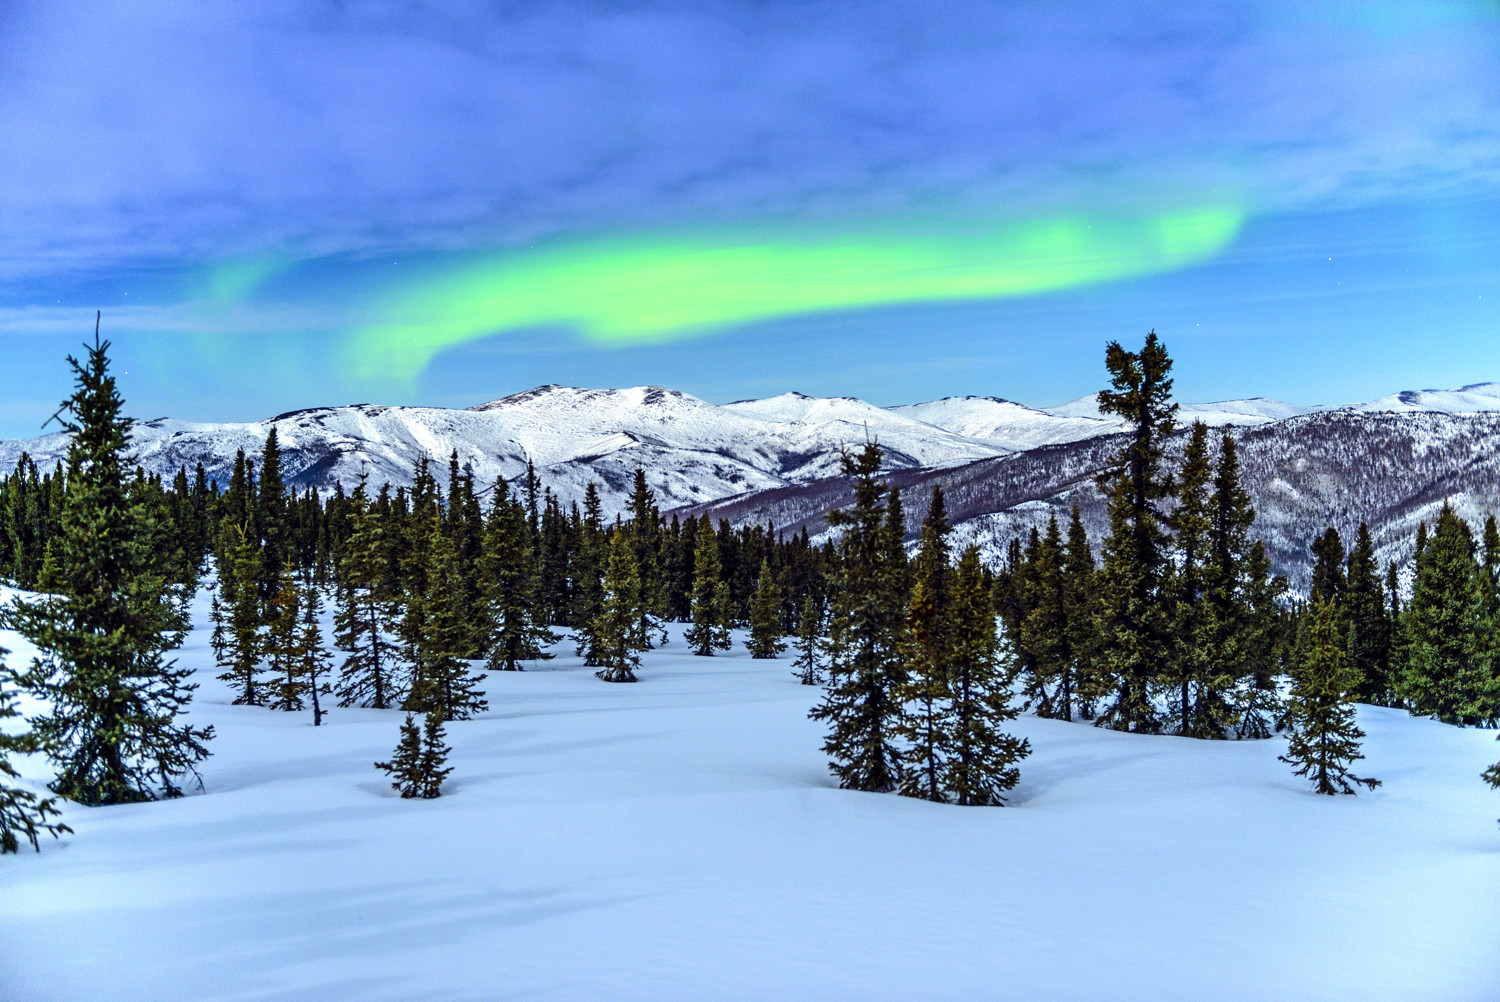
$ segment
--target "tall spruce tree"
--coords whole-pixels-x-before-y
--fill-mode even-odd
[[[1177,405],[1170,402],[1172,361],[1153,330],[1140,352],[1128,352],[1115,341],[1107,345],[1106,362],[1113,387],[1098,394],[1100,412],[1119,416],[1131,426],[1127,439],[1115,459],[1114,468],[1099,477],[1099,487],[1105,494],[1110,522],[1098,579],[1100,596],[1099,619],[1101,634],[1097,663],[1100,677],[1111,680],[1113,690],[1096,723],[1125,731],[1152,732],[1160,730],[1160,720],[1151,700],[1158,670],[1168,646],[1169,617],[1163,591],[1167,555],[1161,503],[1172,495],[1175,483],[1164,465],[1165,442],[1174,430]]]
[[[265,649],[264,620],[258,587],[263,561],[259,544],[248,526],[240,526],[235,531],[236,540],[224,590],[229,599],[227,644],[218,665],[226,670],[217,677],[237,688],[233,703],[240,705],[262,705],[265,697],[259,682],[262,657]]]
[[[668,641],[663,621],[666,614],[666,593],[660,558],[660,513],[642,468],[637,467],[631,493],[627,501],[631,519],[627,530],[633,553],[639,585],[638,621],[634,630],[634,643],[638,650],[650,649]]]
[[[1387,614],[1385,595],[1374,554],[1373,541],[1366,522],[1360,521],[1355,543],[1348,556],[1343,618],[1347,626],[1347,650],[1351,667],[1361,678],[1355,694],[1359,701],[1387,706],[1391,699],[1390,658],[1390,625]]]
[[[259,596],[263,602],[269,603],[281,586],[280,576],[284,564],[291,559],[291,527],[288,523],[288,508],[286,490],[281,470],[280,451],[276,428],[272,424],[263,447],[258,488],[254,510],[254,528],[262,550],[263,568],[258,584]]]
[[[1341,537],[1335,528],[1329,527],[1312,545],[1311,549],[1314,560],[1309,600],[1340,603],[1347,582],[1344,575],[1345,551]]]
[[[266,610],[264,644],[270,670],[275,680],[272,684],[273,697],[269,705],[272,710],[295,711],[303,709],[302,698],[307,688],[297,655],[298,639],[298,616],[302,593],[294,576],[290,558],[283,563],[278,589],[272,596]]]
[[[1399,689],[1412,712],[1451,723],[1474,724],[1495,720],[1498,708],[1495,676],[1487,655],[1483,627],[1483,598],[1470,530],[1446,502],[1420,557],[1411,599],[1405,618],[1406,633],[1405,670]]]
[[[952,587],[952,652],[948,675],[948,704],[945,715],[949,734],[949,762],[943,779],[946,798],[957,804],[969,806],[1001,806],[1005,795],[1019,781],[1018,761],[1030,754],[1030,742],[999,730],[999,725],[1016,717],[1019,711],[1011,704],[1011,677],[1000,668],[994,616],[977,547],[969,546],[962,555],[955,570]]]
[[[591,481],[586,488],[584,506],[579,529],[578,543],[572,570],[575,582],[572,617],[576,655],[582,658],[586,666],[599,667],[598,655],[593,645],[594,635],[592,625],[602,609],[604,598],[603,580],[607,553],[607,541],[603,530],[602,507],[595,483]]]
[[[402,697],[394,676],[397,649],[391,638],[397,621],[398,607],[390,585],[390,541],[385,528],[385,518],[367,500],[364,471],[351,498],[351,529],[340,563],[340,586],[334,624],[336,647],[346,655],[341,665],[336,694],[340,706],[366,706],[381,709],[395,705]]]
[[[751,609],[749,634],[745,645],[755,659],[773,659],[786,650],[787,645],[783,639],[780,591],[768,560],[763,558]]]
[[[1362,757],[1358,744],[1364,734],[1356,725],[1352,700],[1359,678],[1349,665],[1336,611],[1331,603],[1320,598],[1307,611],[1298,663],[1293,672],[1293,686],[1289,704],[1290,733],[1287,753],[1279,759],[1294,766],[1294,774],[1310,779],[1317,794],[1354,793],[1353,784],[1375,789],[1380,781],[1351,775],[1348,766]]]
[[[822,749],[830,758],[830,769],[843,788],[879,792],[891,791],[897,782],[898,760],[892,730],[900,709],[894,692],[903,679],[899,646],[905,609],[900,601],[904,567],[894,567],[884,494],[878,478],[882,454],[876,444],[868,442],[858,455],[841,455],[843,475],[853,478],[853,504],[828,514],[829,525],[842,530],[838,576],[834,582],[827,669],[829,677],[822,701],[809,712],[812,719],[828,723],[829,731]]]
[[[1196,721],[1192,699],[1194,685],[1201,694],[1206,676],[1213,668],[1207,661],[1203,643],[1206,614],[1205,591],[1212,525],[1210,486],[1212,475],[1206,424],[1196,419],[1190,429],[1189,438],[1176,480],[1176,505],[1165,520],[1172,533],[1174,555],[1165,584],[1170,622],[1167,666],[1163,680],[1177,689],[1177,733],[1188,736],[1213,736],[1216,729],[1207,721]]]
[[[1258,540],[1252,544],[1245,562],[1246,607],[1248,618],[1243,638],[1244,668],[1235,696],[1234,714],[1237,734],[1240,738],[1267,739],[1283,719],[1284,711],[1277,686],[1277,675],[1281,673],[1282,655],[1288,645],[1285,637],[1287,614],[1280,603],[1289,587],[1286,578],[1272,575],[1270,561],[1263,541]]]
[[[953,648],[951,613],[949,536],[951,531],[941,488],[935,486],[922,527],[919,548],[914,567],[914,580],[899,649],[904,663],[904,679],[894,695],[900,708],[894,731],[901,743],[902,766],[898,789],[901,794],[936,801],[945,800],[943,780],[951,752],[952,733],[944,714],[948,711],[949,679]]]
[[[894,597],[904,611],[912,585],[912,572],[905,548],[906,524],[902,497],[898,486],[892,483],[888,489],[886,505],[886,532],[884,542],[888,549],[887,561],[893,581]]]
[[[8,785],[6,781],[20,779],[19,775],[9,760],[9,755],[31,753],[39,750],[36,738],[30,730],[20,731],[10,725],[0,726],[0,855],[19,852],[21,839],[26,840],[35,851],[40,851],[39,837],[44,834],[56,837],[72,830],[66,825],[50,819],[60,815],[54,798],[40,798],[30,791]],[[0,723],[19,716],[11,687],[16,681],[13,673],[3,667],[4,657],[8,652],[0,648]]]
[[[39,578],[43,596],[14,608],[10,624],[39,650],[22,684],[49,708],[32,723],[38,742],[58,769],[52,791],[89,806],[146,801],[181,795],[180,783],[189,775],[201,786],[195,765],[206,757],[213,728],[196,728],[182,720],[195,688],[189,673],[164,656],[180,645],[187,625],[181,590],[151,544],[155,532],[149,513],[128,499],[123,466],[131,425],[109,369],[108,342],[99,341],[97,330],[83,364],[69,356],[76,386],[55,417],[71,436],[62,519]]]
[[[638,632],[642,604],[640,580],[635,558],[634,541],[617,527],[611,537],[603,584],[605,596],[599,612],[590,627],[593,636],[591,642],[600,666],[596,676],[610,682],[635,682],[640,662]]]
[[[1096,571],[1093,552],[1083,523],[1080,507],[1074,504],[1071,511],[1064,559],[1065,615],[1069,661],[1054,691],[1053,700],[1054,712],[1063,719],[1071,721],[1076,708],[1084,720],[1093,717],[1092,701],[1079,698],[1079,693],[1099,688],[1089,683],[1095,676],[1094,657],[1099,645],[1095,614],[1097,596],[1095,583]]]
[[[729,650],[731,645],[726,592],[722,578],[718,541],[705,514],[702,529],[698,532],[695,550],[691,604],[692,622],[685,634],[685,640],[696,656],[712,656],[715,650]]]
[[[1022,674],[1026,704],[1042,717],[1070,717],[1071,690],[1069,685],[1073,664],[1069,626],[1069,599],[1063,540],[1054,514],[1049,516],[1046,532],[1036,537],[1028,548],[1026,571],[1020,582],[1026,612],[1017,627],[1010,651],[1015,668]]]
[[[520,502],[511,496],[505,481],[501,478],[495,483],[493,503],[485,527],[482,564],[488,584],[488,606],[491,623],[488,668],[493,671],[522,671],[522,662],[551,659],[544,647],[558,639],[539,616],[541,611],[534,568],[532,542],[526,510]]]
[[[1264,584],[1251,578],[1264,568],[1250,559],[1248,535],[1256,514],[1241,481],[1236,443],[1227,430],[1222,433],[1206,514],[1200,612],[1194,619],[1192,676],[1196,686],[1195,698],[1182,733],[1202,738],[1225,738],[1238,724],[1241,687],[1256,684],[1257,646],[1255,601]],[[1259,695],[1253,702],[1266,703]]]
[[[428,518],[427,532],[420,545],[426,554],[424,580],[426,593],[411,598],[426,606],[413,660],[414,674],[403,708],[430,715],[437,714],[443,722],[468,719],[489,708],[480,686],[485,675],[473,673],[463,654],[468,653],[469,630],[462,603],[445,601],[444,597],[459,594],[463,587],[454,544],[435,515]]]

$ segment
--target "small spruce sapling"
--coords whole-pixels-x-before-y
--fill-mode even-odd
[[[212,595],[210,615],[210,620],[213,625],[210,641],[210,646],[216,664],[223,664],[227,643],[225,632],[225,623],[222,605],[216,592]]]
[[[424,727],[419,728],[412,713],[408,713],[401,727],[401,737],[390,762],[376,762],[374,766],[392,776],[392,788],[398,791],[403,799],[431,799],[440,796],[442,782],[453,770],[444,767],[449,750],[444,741],[443,725],[440,711],[426,714]]]
[[[392,788],[398,791],[404,800],[420,796],[423,786],[421,773],[422,743],[420,729],[409,712],[401,726],[400,738],[391,760],[387,762],[376,762],[374,766],[392,776]]]
[[[1355,777],[1349,773],[1349,765],[1360,758],[1359,741],[1365,735],[1356,725],[1352,694],[1361,680],[1348,664],[1334,604],[1319,599],[1309,610],[1306,630],[1299,653],[1288,710],[1291,729],[1287,753],[1280,760],[1294,766],[1294,774],[1310,779],[1318,794],[1354,793],[1353,783],[1372,790],[1381,784],[1376,779]]]

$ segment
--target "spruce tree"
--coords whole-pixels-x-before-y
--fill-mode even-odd
[[[1099,687],[1091,682],[1095,677],[1094,656],[1100,644],[1095,615],[1097,595],[1095,582],[1096,572],[1093,553],[1082,520],[1080,508],[1075,504],[1072,508],[1064,557],[1063,576],[1065,592],[1064,618],[1067,625],[1067,645],[1071,660],[1064,668],[1053,697],[1053,708],[1062,719],[1072,721],[1075,703],[1084,720],[1093,717],[1093,706],[1090,700],[1078,698],[1080,694]]]
[[[730,631],[727,619],[726,598],[722,580],[717,537],[704,515],[704,528],[697,534],[691,604],[692,624],[685,633],[685,640],[696,656],[712,656],[716,649],[727,650],[731,647]]]
[[[525,508],[510,493],[504,479],[496,481],[491,509],[485,528],[482,564],[488,583],[488,604],[491,626],[488,666],[491,671],[522,671],[522,662],[549,659],[544,647],[557,640],[541,617],[531,540]]]
[[[1073,659],[1070,644],[1067,580],[1065,576],[1063,542],[1055,515],[1050,515],[1045,533],[1037,537],[1029,548],[1030,557],[1021,584],[1026,613],[1016,628],[1011,654],[1015,667],[1022,673],[1026,704],[1043,717],[1070,717],[1070,678]]]
[[[627,501],[631,517],[627,531],[632,547],[640,595],[633,643],[642,651],[667,642],[667,635],[663,622],[666,612],[666,590],[660,562],[660,513],[642,468],[636,467],[632,491]]]
[[[1355,543],[1348,556],[1343,618],[1348,630],[1347,647],[1351,668],[1361,676],[1356,697],[1362,702],[1385,705],[1391,700],[1390,659],[1390,624],[1387,617],[1385,595],[1374,554],[1374,546],[1367,524],[1360,521]]]
[[[394,631],[398,608],[389,584],[390,544],[380,512],[367,503],[364,473],[351,497],[351,530],[340,564],[340,585],[334,625],[336,647],[345,653],[336,690],[340,706],[369,706],[380,710],[399,702],[401,694],[392,674],[397,648],[389,638]]]
[[[280,573],[284,563],[291,559],[286,490],[281,471],[280,452],[276,428],[273,424],[268,432],[263,448],[258,489],[254,510],[254,528],[261,546],[263,558],[262,571],[258,584],[260,600],[268,603],[280,588]]]
[[[320,676],[330,669],[331,655],[324,645],[321,626],[322,601],[315,586],[309,586],[301,590],[299,598],[301,616],[293,651],[294,666],[300,678],[305,680],[306,690],[311,696],[315,726],[319,726],[327,711],[321,708],[320,696],[331,692],[328,683],[320,681]]]
[[[225,618],[222,605],[216,591],[211,597],[210,620],[212,627],[210,639],[210,648],[215,664],[222,664],[228,644],[225,628]]]
[[[46,834],[56,837],[71,830],[67,825],[48,819],[57,817],[59,812],[54,798],[39,798],[32,792],[7,785],[5,779],[18,779],[19,775],[9,761],[9,755],[30,753],[38,750],[36,736],[29,731],[18,731],[8,726],[0,726],[0,855],[19,852],[20,840],[25,839],[35,851],[40,851],[39,836]],[[10,687],[15,681],[15,675],[2,667],[6,650],[0,649],[0,723],[20,716],[14,705],[14,697]]]
[[[426,714],[421,729],[409,711],[401,728],[401,737],[390,762],[375,762],[375,767],[392,776],[392,788],[397,790],[403,799],[431,799],[440,796],[442,783],[453,769],[444,767],[449,750],[444,740],[442,714],[437,712]]]
[[[746,646],[754,659],[772,659],[785,651],[787,646],[783,639],[780,607],[781,603],[780,591],[777,585],[768,560],[763,558],[756,591],[751,609],[749,634]]]
[[[1351,775],[1349,765],[1362,757],[1358,744],[1364,734],[1356,725],[1352,698],[1359,679],[1348,663],[1333,604],[1320,598],[1308,609],[1303,641],[1293,676],[1293,686],[1289,704],[1290,733],[1287,753],[1279,759],[1294,766],[1294,775],[1309,778],[1318,794],[1353,793],[1353,783],[1373,790],[1380,781]]]
[[[605,596],[599,613],[591,626],[593,645],[600,667],[596,674],[601,679],[611,682],[636,682],[635,672],[640,665],[638,630],[641,606],[640,581],[635,559],[634,543],[628,534],[617,529],[611,536],[603,584]]]
[[[254,523],[254,502],[247,460],[243,449],[238,449],[234,460],[229,483],[217,506],[219,522],[215,543],[219,582],[223,599],[228,603],[234,600],[232,565],[241,530],[247,531]]]
[[[905,609],[913,582],[912,571],[905,548],[906,525],[902,497],[898,486],[893,483],[888,489],[886,505],[886,520],[884,541],[887,548],[887,561],[892,579],[893,597],[901,609]]]
[[[935,486],[923,524],[911,592],[900,645],[905,675],[894,696],[901,709],[894,730],[901,743],[902,767],[898,789],[901,794],[936,801],[944,800],[943,778],[951,752],[951,730],[946,717],[950,665],[953,653],[948,535],[951,531],[941,490]]]
[[[1341,602],[1346,584],[1344,573],[1345,550],[1340,535],[1334,527],[1329,527],[1311,546],[1314,562],[1309,599],[1335,603]]]
[[[1161,502],[1173,494],[1174,482],[1164,467],[1164,444],[1174,429],[1177,405],[1170,402],[1172,361],[1152,330],[1139,353],[1125,351],[1116,341],[1107,345],[1106,362],[1113,388],[1098,393],[1099,411],[1121,417],[1131,426],[1112,469],[1098,478],[1099,487],[1105,494],[1110,520],[1099,577],[1101,641],[1098,656],[1099,677],[1112,680],[1112,698],[1095,722],[1121,730],[1153,733],[1161,728],[1152,700],[1158,669],[1167,651],[1169,620],[1163,589],[1167,557]]]
[[[599,666],[592,625],[602,609],[604,597],[603,580],[607,550],[607,545],[602,522],[602,508],[596,485],[591,481],[586,489],[584,506],[579,535],[578,548],[573,568],[575,582],[572,621],[574,625],[575,652],[589,668]]]
[[[1242,675],[1234,697],[1234,715],[1239,738],[1267,739],[1284,718],[1284,708],[1279,694],[1276,677],[1281,672],[1282,654],[1286,647],[1285,628],[1287,616],[1280,602],[1289,587],[1286,578],[1272,576],[1270,561],[1263,541],[1257,540],[1251,547],[1245,562],[1245,605],[1248,617],[1241,646],[1245,657]]]
[[[1212,524],[1210,489],[1212,470],[1208,451],[1207,426],[1201,420],[1193,422],[1176,481],[1176,505],[1165,520],[1172,532],[1174,557],[1165,583],[1170,621],[1168,657],[1163,683],[1173,684],[1177,691],[1177,733],[1187,736],[1214,737],[1216,728],[1208,721],[1195,721],[1191,698],[1193,685],[1203,688],[1204,675],[1212,669],[1206,662],[1203,640],[1205,613],[1204,597]]]
[[[299,605],[302,595],[293,574],[290,557],[283,564],[277,591],[273,594],[266,610],[264,644],[270,671],[276,680],[272,685],[274,695],[269,705],[272,710],[295,711],[303,709],[302,697],[307,688],[297,655]]]
[[[426,594],[411,597],[426,606],[413,656],[414,674],[403,708],[430,715],[437,714],[442,721],[463,720],[485,711],[488,707],[480,686],[485,675],[473,673],[464,657],[469,638],[469,631],[462,604],[445,601],[444,597],[458,594],[463,588],[453,544],[434,514],[428,518],[428,530],[420,545],[426,553],[424,579]]]
[[[804,686],[821,684],[823,614],[813,595],[810,591],[804,599],[798,622],[796,657],[793,664],[793,672]]]
[[[828,723],[829,729],[823,748],[830,760],[830,769],[842,788],[880,792],[891,791],[896,785],[898,764],[893,729],[899,710],[894,690],[903,680],[899,646],[904,610],[899,589],[905,567],[894,567],[882,487],[877,479],[882,457],[878,446],[869,442],[856,457],[846,453],[840,458],[844,475],[853,478],[853,504],[829,513],[828,524],[841,531],[839,572],[834,584],[827,667],[829,678],[822,701],[810,711],[810,718]]]
[[[1259,658],[1255,603],[1266,583],[1252,578],[1270,567],[1259,562],[1264,556],[1263,546],[1259,557],[1252,561],[1247,537],[1256,515],[1240,478],[1237,445],[1227,430],[1222,435],[1206,512],[1200,610],[1193,620],[1191,676],[1196,686],[1195,697],[1182,733],[1202,738],[1223,738],[1239,725],[1239,695],[1244,684],[1255,684]],[[1267,705],[1261,692],[1249,701],[1260,707]]]
[[[1406,632],[1405,670],[1399,689],[1412,712],[1452,723],[1485,723],[1495,719],[1498,710],[1495,678],[1486,653],[1482,625],[1483,596],[1479,582],[1480,569],[1474,558],[1472,537],[1466,525],[1445,502],[1419,560],[1412,596],[1405,618]]]
[[[188,681],[190,673],[164,657],[180,645],[187,625],[181,586],[170,583],[170,571],[150,545],[154,532],[149,513],[128,500],[122,464],[131,428],[107,361],[109,342],[100,342],[96,337],[83,364],[70,357],[76,387],[56,416],[70,435],[66,491],[60,525],[39,578],[44,596],[14,608],[10,624],[39,650],[22,684],[49,708],[33,724],[37,739],[58,770],[52,791],[89,806],[146,801],[181,795],[180,782],[189,774],[202,786],[194,766],[207,756],[213,728],[196,728],[182,720],[196,686]]]
[[[259,681],[261,661],[265,648],[262,610],[258,587],[262,566],[261,549],[246,525],[237,529],[229,580],[233,587],[224,589],[229,597],[229,633],[224,655],[218,665],[226,670],[217,677],[235,686],[238,690],[233,701],[236,705],[263,705],[264,697]]]
[[[1029,741],[998,730],[998,725],[1016,717],[1019,711],[1011,704],[1011,679],[1000,667],[995,623],[977,547],[969,546],[962,555],[954,574],[952,589],[952,650],[947,680],[948,700],[944,722],[949,731],[949,760],[943,782],[946,799],[965,806],[1001,806],[1005,795],[1019,780],[1018,762],[1030,753]]]

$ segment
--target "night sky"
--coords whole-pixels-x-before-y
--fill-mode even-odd
[[[600,386],[663,383],[719,402],[792,390],[891,404],[973,392],[1049,406],[1099,389],[1105,341],[1137,342],[1155,327],[1177,361],[1177,396],[1191,401],[1262,395],[1313,404],[1500,379],[1500,2],[1319,3],[841,2],[255,3],[0,3],[0,436],[33,435],[69,388],[65,363],[102,309],[131,413],[201,420],[248,420],[299,407],[369,401],[466,406],[543,383]]]

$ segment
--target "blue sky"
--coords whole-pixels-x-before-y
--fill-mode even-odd
[[[1312,404],[1500,378],[1500,4],[1484,3],[726,3],[266,3],[230,8],[183,2],[0,6],[0,246],[0,435],[32,434],[68,389],[64,362],[101,308],[133,414],[245,420],[299,407],[360,401],[467,405],[547,382],[584,385],[668,384],[717,401],[797,390],[891,403],[978,392],[1047,406],[1099,388],[1103,343],[1159,330],[1175,357],[1182,399],[1267,395]],[[1114,232],[1205,211],[1234,223],[1192,254],[1166,254],[1157,241],[1071,244],[1043,282],[889,302],[877,273],[859,294],[810,307],[775,268],[733,277],[738,311],[702,311],[671,327],[606,339],[588,309],[613,310],[609,296],[660,280],[619,248],[791,251],[829,247],[842,278],[891,245],[926,261],[915,287],[953,289],[952,273],[968,266],[1006,279],[1046,234]],[[543,262],[566,259],[560,295],[523,310],[495,301]],[[367,364],[380,337],[432,342],[404,362]],[[669,284],[647,292],[668,313],[685,287]],[[566,281],[581,285],[574,315]]]

